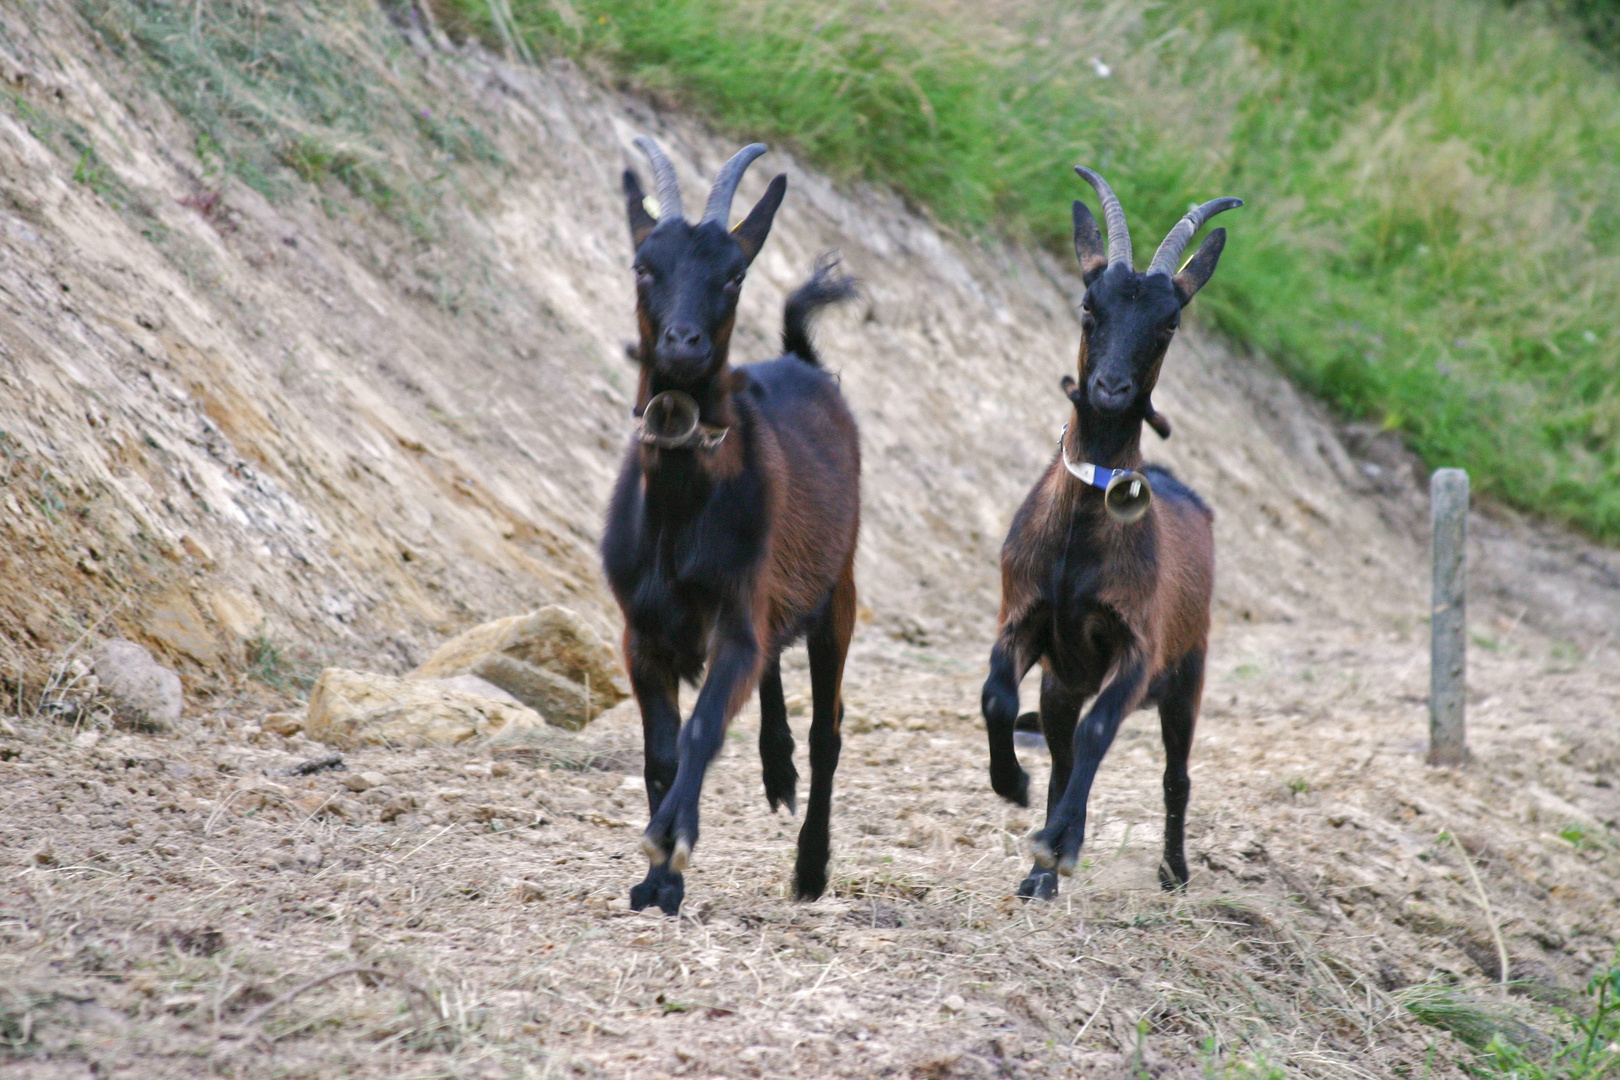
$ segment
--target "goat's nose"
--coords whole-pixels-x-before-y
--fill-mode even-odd
[[[1097,386],[1098,391],[1109,399],[1116,399],[1129,397],[1133,390],[1133,381],[1128,378],[1103,376],[1098,379]]]
[[[662,336],[664,344],[679,348],[693,348],[702,345],[704,333],[698,328],[689,324],[673,324],[665,328]]]

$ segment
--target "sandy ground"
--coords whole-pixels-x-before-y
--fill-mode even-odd
[[[1141,712],[1126,725],[1098,780],[1086,864],[1053,905],[1022,906],[1011,894],[1027,868],[1023,838],[1040,816],[999,802],[988,790],[974,703],[981,659],[975,650],[918,646],[866,630],[852,655],[848,730],[835,805],[833,889],[814,905],[789,901],[794,822],[766,811],[746,713],[709,776],[703,834],[680,920],[627,911],[626,893],[643,868],[635,840],[645,816],[634,713],[623,705],[577,737],[561,733],[536,745],[348,754],[348,772],[278,780],[272,775],[325,750],[256,731],[251,713],[220,709],[178,737],[76,736],[57,725],[13,722],[0,743],[5,804],[0,815],[0,1034],[25,1053],[5,1075],[996,1076],[1135,1075],[1178,1076],[1259,1061],[1307,1076],[1460,1075],[1461,1043],[1406,1016],[1391,994],[1417,982],[1481,988],[1497,958],[1489,924],[1502,930],[1514,975],[1554,1001],[1612,955],[1620,917],[1620,861],[1599,817],[1615,816],[1615,660],[1541,640],[1520,625],[1492,650],[1474,651],[1473,764],[1455,771],[1423,765],[1423,634],[1410,627],[1351,634],[1278,625],[1221,629],[1195,759],[1189,892],[1169,898],[1155,888],[1160,813],[1156,724]],[[802,653],[787,671],[790,704],[805,700]],[[344,783],[362,773],[384,773],[384,784],[357,794]],[[284,1000],[309,979],[348,973]]]
[[[1269,1076],[1460,1076],[1466,1048],[1401,1006],[1420,984],[1514,1011],[1538,1026],[1613,954],[1620,921],[1620,554],[1484,506],[1472,520],[1471,765],[1454,771],[1425,767],[1424,475],[1388,436],[1335,423],[1259,359],[1235,355],[1191,325],[1176,340],[1156,402],[1177,433],[1152,447],[1215,506],[1220,567],[1205,714],[1193,756],[1192,885],[1182,897],[1158,893],[1159,749],[1151,715],[1133,717],[1101,771],[1082,874],[1048,907],[1013,901],[1034,814],[1001,804],[987,788],[976,702],[996,605],[995,550],[1064,420],[1056,378],[1073,364],[1075,279],[1051,256],[951,237],[882,191],[845,190],[775,152],[743,184],[740,206],[786,170],[791,194],[744,294],[738,354],[767,356],[783,295],[829,247],[867,284],[865,302],[828,318],[820,340],[861,422],[866,465],[860,625],[848,675],[849,719],[834,811],[834,889],[815,905],[788,900],[794,822],[767,814],[746,712],[712,773],[682,919],[629,913],[644,807],[636,719],[625,709],[531,745],[352,753],[343,772],[276,775],[329,749],[259,728],[301,674],[328,661],[402,671],[450,632],[545,602],[569,602],[609,631],[616,617],[596,575],[592,545],[627,427],[629,280],[617,180],[634,133],[656,132],[695,192],[734,144],[561,65],[536,71],[383,30],[354,3],[319,24],[412,107],[458,111],[501,148],[504,170],[448,167],[446,240],[426,247],[334,186],[275,204],[231,181],[204,215],[193,134],[64,0],[0,8],[0,71],[14,92],[0,111],[1,626],[9,719],[0,719],[0,1076]],[[143,640],[186,677],[189,711],[176,733],[145,735],[50,719],[40,691],[80,648],[113,631]],[[74,125],[167,236],[76,180],[46,124]],[[1521,993],[1500,996],[1497,931]],[[802,652],[788,663],[789,698],[804,704]]]

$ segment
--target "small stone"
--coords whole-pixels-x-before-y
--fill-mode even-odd
[[[966,1008],[966,1003],[963,997],[958,994],[952,994],[945,997],[941,1002],[941,1007],[947,1011],[954,1013],[962,1013]]]
[[[264,718],[260,725],[261,729],[283,737],[291,737],[301,732],[304,725],[304,715],[297,713],[282,712],[270,714]]]
[[[368,778],[367,774],[359,773],[348,773],[342,778],[342,783],[349,791],[358,793],[363,792],[376,785]]]
[[[74,746],[83,749],[90,749],[95,747],[100,740],[101,736],[100,732],[95,730],[88,730],[80,733],[73,741]]]
[[[374,771],[367,771],[359,774],[367,783],[370,788],[382,787],[388,784],[389,780],[388,776],[380,772]]]
[[[490,768],[490,775],[495,778],[502,778],[510,776],[513,772],[511,762],[505,761],[495,761]]]
[[[528,903],[546,900],[546,894],[544,890],[539,884],[525,879],[517,882],[514,889],[516,899],[521,903]]]
[[[122,724],[142,730],[165,731],[179,721],[184,699],[180,677],[174,672],[159,665],[142,646],[124,639],[111,639],[92,649],[88,658],[103,697],[113,709],[115,717]]]
[[[393,821],[399,817],[417,808],[417,801],[414,796],[407,793],[402,793],[388,800],[383,807],[379,816],[379,820],[385,823]]]

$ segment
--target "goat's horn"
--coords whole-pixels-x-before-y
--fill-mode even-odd
[[[684,206],[677,176],[673,165],[657,144],[648,136],[638,136],[632,141],[647,157],[652,167],[659,199],[659,219],[684,218]]]
[[[743,174],[752,162],[768,151],[764,143],[752,143],[739,150],[721,169],[714,182],[705,207],[702,222],[718,221],[723,227],[728,225],[732,201]]]
[[[1180,259],[1187,246],[1200,227],[1210,218],[1226,210],[1244,205],[1242,198],[1224,197],[1206,203],[1191,210],[1175,225],[1157,249],[1147,273],[1162,273],[1171,277],[1177,272]]]
[[[1118,199],[1108,184],[1099,174],[1083,166],[1075,166],[1075,171],[1095,189],[1102,203],[1107,237],[1109,267],[1122,262],[1127,268],[1134,268],[1130,237],[1124,212]]]

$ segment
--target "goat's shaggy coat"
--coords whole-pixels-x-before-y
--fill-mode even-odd
[[[991,784],[998,794],[1027,806],[1029,778],[1016,759],[1013,742],[1019,683],[1035,662],[1043,667],[1039,718],[1052,758],[1045,827],[1034,836],[1035,866],[1018,890],[1023,897],[1049,899],[1057,893],[1057,872],[1071,873],[1084,839],[1088,790],[1123,718],[1137,708],[1158,704],[1167,759],[1164,781],[1166,820],[1161,882],[1169,889],[1185,884],[1184,821],[1190,786],[1187,765],[1202,689],[1214,568],[1212,514],[1198,496],[1163,468],[1143,465],[1139,439],[1144,421],[1168,436],[1169,424],[1152,409],[1151,394],[1181,309],[1213,273],[1225,235],[1215,229],[1185,271],[1174,274],[1174,263],[1204,218],[1237,202],[1223,199],[1193,212],[1171,232],[1146,275],[1133,271],[1123,211],[1101,178],[1083,171],[1099,190],[1109,228],[1107,258],[1094,219],[1082,203],[1074,203],[1075,245],[1087,286],[1078,382],[1063,380],[1074,408],[1057,453],[1020,508],[1003,547],[1000,625],[982,701],[989,739]],[[1127,524],[1106,512],[1103,491],[1073,476],[1064,461],[1142,472],[1153,494],[1145,515]]]
[[[656,225],[643,209],[641,189],[632,172],[624,177],[637,258],[640,381],[636,412],[667,391],[691,396],[708,431],[724,431],[717,444],[665,448],[640,441],[628,454],[612,496],[602,548],[607,577],[626,618],[624,652],[643,720],[650,822],[642,841],[651,863],[646,879],[630,893],[634,909],[654,903],[674,915],[684,896],[683,872],[698,837],[698,805],[705,769],[721,745],[728,723],[757,686],[761,705],[760,748],[767,801],[795,810],[797,777],[779,670],[779,652],[800,637],[807,638],[813,696],[810,799],[800,836],[795,885],[800,898],[817,898],[825,889],[831,790],[840,750],[841,677],[857,608],[853,568],[859,520],[859,450],[856,426],[834,378],[821,367],[809,337],[809,321],[819,308],[850,295],[853,287],[826,263],[785,304],[782,358],[732,369],[726,355],[742,276],[763,242],[786,182],[779,176],[748,218],[731,233],[713,195],[705,220],[694,226],[684,220],[669,164],[649,141],[641,141],[657,172],[664,213]],[[677,707],[677,683],[703,681],[691,716],[683,725]],[[735,183],[755,147],[746,149],[724,169],[714,188]]]

